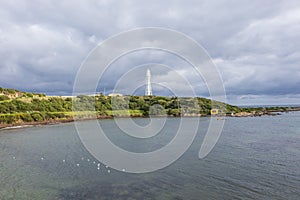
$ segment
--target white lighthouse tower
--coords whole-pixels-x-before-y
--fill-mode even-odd
[[[152,94],[151,80],[151,76],[150,69],[147,69],[146,76],[146,84],[145,95],[147,96],[151,96]]]

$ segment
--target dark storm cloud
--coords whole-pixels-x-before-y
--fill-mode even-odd
[[[148,1],[48,1],[4,1],[0,3],[0,86],[16,88],[21,90],[45,92],[49,94],[71,94],[76,73],[80,65],[89,52],[98,43],[117,33],[138,27],[152,26],[175,29],[184,33],[193,38],[207,50],[216,64],[222,76],[229,100],[235,102],[257,99],[281,99],[286,102],[295,102],[299,100],[300,70],[300,4],[298,0],[283,1],[278,0],[270,1],[251,0],[233,1]],[[115,83],[130,67],[151,62],[162,63],[171,66],[186,77],[195,87],[199,95],[207,95],[207,91],[203,82],[191,69],[187,64],[164,53],[145,52],[135,59],[125,58],[120,60],[111,71],[108,70],[105,82],[99,88],[113,89]],[[174,74],[169,71],[155,71],[153,80],[168,83],[170,87],[182,88],[183,93],[185,88],[174,79]],[[139,74],[139,79],[145,75]],[[124,86],[121,91],[126,92]]]

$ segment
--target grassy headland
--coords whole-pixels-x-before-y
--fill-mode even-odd
[[[0,87],[0,128],[14,125],[35,124],[43,124],[61,122],[71,121],[75,118],[83,119],[100,118],[125,117],[131,116],[134,117],[146,117],[150,115],[159,116],[207,116],[211,114],[211,109],[214,108],[218,109],[222,115],[237,116],[258,116],[275,112],[280,112],[294,110],[298,108],[277,107],[261,108],[242,108],[200,97],[194,98],[187,97],[183,98],[158,96],[125,96],[111,97],[100,94],[93,96],[80,95],[76,97],[70,97],[48,96],[44,94],[22,92],[12,89],[4,89]]]

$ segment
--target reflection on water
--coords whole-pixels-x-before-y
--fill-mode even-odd
[[[227,118],[224,130],[219,141],[211,153],[205,159],[199,160],[197,156],[208,124],[208,118],[201,119],[199,132],[193,144],[181,158],[169,167],[152,173],[142,174],[128,174],[111,169],[93,158],[85,149],[79,139],[73,123],[13,130],[0,130],[0,199],[300,199],[300,113],[289,113],[274,117],[240,118]],[[152,138],[146,139],[135,139],[123,134],[115,125],[113,120],[101,120],[102,127],[109,133],[108,137],[116,144],[122,148],[137,152],[145,152],[160,148],[171,141],[180,119],[176,118],[167,119],[166,126],[161,133]],[[146,119],[136,119],[142,125]],[[80,123],[90,123],[88,120]]]

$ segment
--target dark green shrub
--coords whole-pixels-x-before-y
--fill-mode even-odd
[[[44,120],[41,114],[39,113],[32,113],[31,116],[34,120],[35,121],[43,121]]]
[[[20,116],[23,121],[26,122],[33,122],[34,120],[31,115],[32,114],[26,113],[22,113],[24,114],[20,114],[22,115]]]
[[[0,95],[0,101],[9,100],[10,98],[4,95]]]

